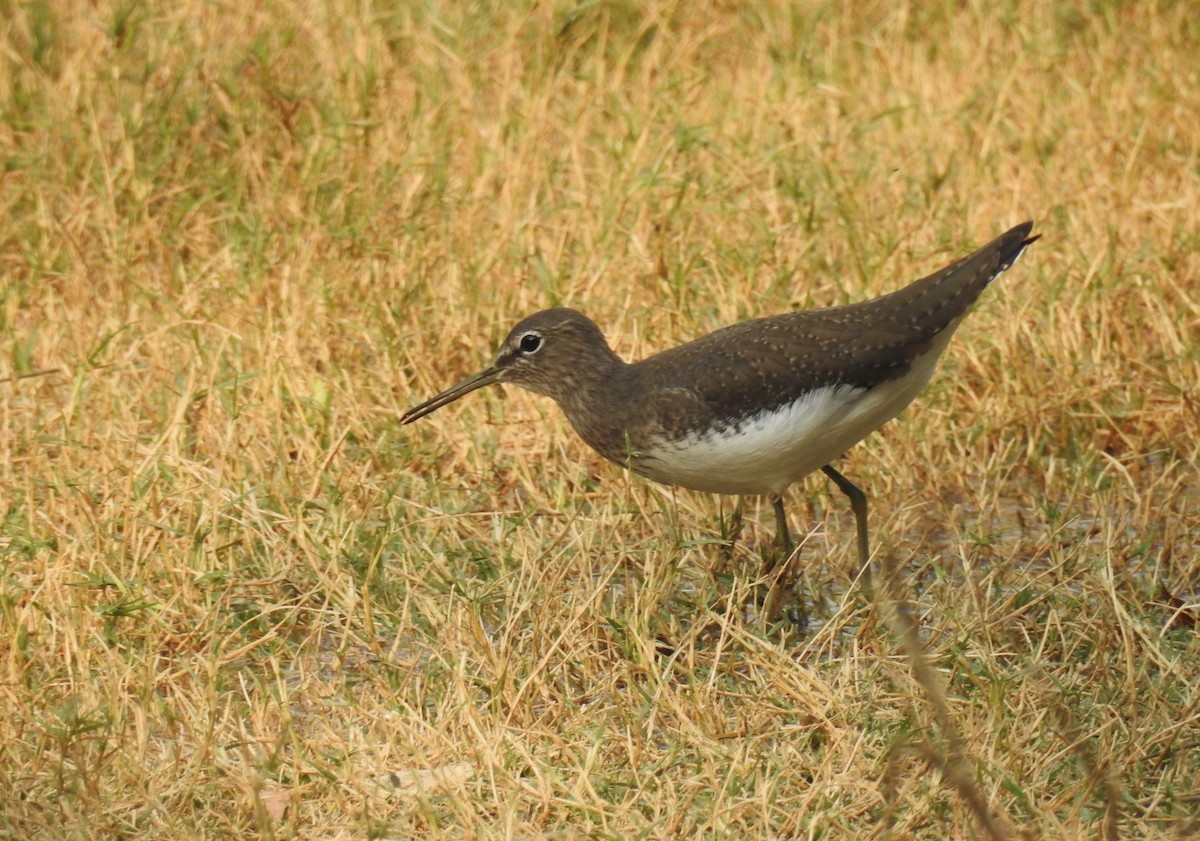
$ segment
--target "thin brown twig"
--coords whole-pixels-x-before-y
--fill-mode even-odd
[[[990,838],[1000,841],[1016,838],[1016,834],[1005,816],[992,810],[985,796],[975,781],[967,747],[950,709],[943,683],[931,665],[922,646],[912,606],[896,586],[897,568],[891,551],[880,553],[883,583],[881,606],[888,624],[910,662],[915,679],[925,692],[939,730],[946,742],[947,750],[944,756],[937,754],[931,744],[921,751],[942,773],[970,809]]]
[[[22,374],[17,374],[6,377],[0,378],[0,383],[10,383],[28,379],[56,374],[65,373],[66,369],[61,367],[42,369]]]

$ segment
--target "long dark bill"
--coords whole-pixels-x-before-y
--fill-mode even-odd
[[[498,381],[500,370],[492,366],[471,376],[424,402],[409,409],[401,418],[402,424],[408,424],[421,418],[469,393]]]

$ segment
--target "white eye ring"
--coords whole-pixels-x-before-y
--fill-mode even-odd
[[[535,332],[528,332],[521,337],[518,343],[518,348],[523,355],[531,355],[539,351],[544,343],[541,335]]]

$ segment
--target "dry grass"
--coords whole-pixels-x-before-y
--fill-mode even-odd
[[[0,837],[39,838],[689,837],[968,838],[985,834],[962,796],[974,790],[1003,824],[1028,837],[1194,838],[1200,829],[1200,482],[1200,77],[1198,20],[1189,3],[719,3],[408,3],[138,3],[0,0],[0,700]],[[919,684],[899,639],[850,582],[854,525],[844,500],[816,476],[793,495],[793,522],[807,533],[805,587],[824,595],[809,633],[777,635],[716,612],[720,597],[751,598],[754,543],[714,582],[723,500],[632,480],[584,448],[548,401],[496,388],[403,429],[399,411],[479,366],[516,317],[562,302],[588,311],[632,357],[748,316],[859,298],[893,288],[1028,217],[1045,237],[984,299],[956,338],[933,387],[903,418],[849,454],[842,467],[871,494],[873,535],[914,607],[932,677]],[[960,732],[967,786],[955,788],[949,723]],[[771,510],[750,509],[749,534],[767,539]],[[929,698],[945,682],[945,720]]]

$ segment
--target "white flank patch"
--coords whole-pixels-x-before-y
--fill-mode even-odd
[[[931,350],[914,360],[907,374],[870,389],[835,384],[814,390],[795,402],[745,420],[736,432],[731,429],[720,434],[696,432],[678,441],[657,440],[635,463],[636,471],[660,482],[708,492],[727,494],[779,494],[796,481],[832,461],[903,410],[927,384],[939,358],[956,326],[957,322],[937,337]]]

